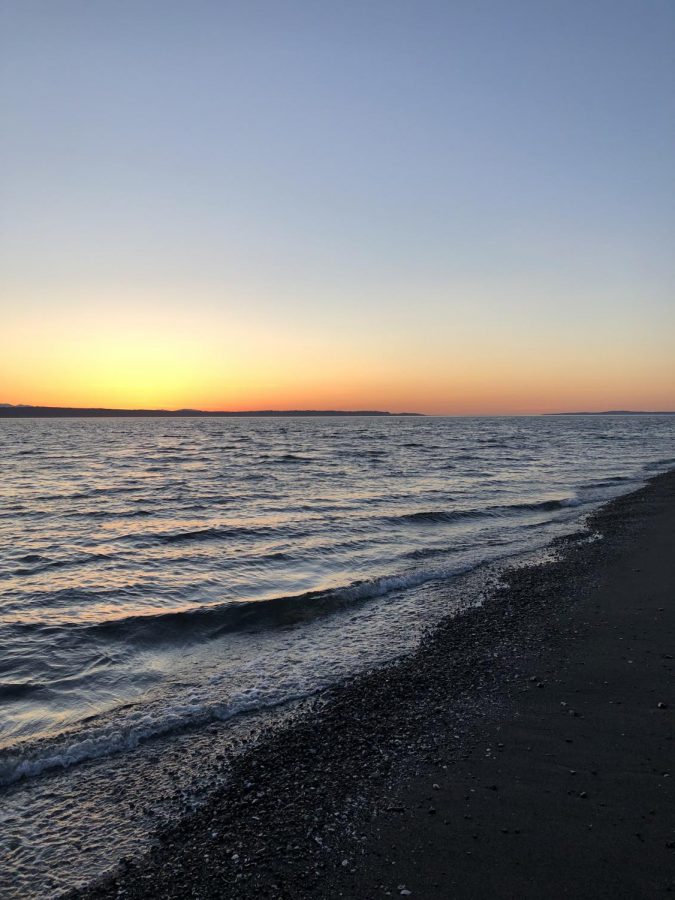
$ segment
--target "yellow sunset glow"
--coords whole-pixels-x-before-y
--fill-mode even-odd
[[[280,409],[301,408],[385,409],[443,414],[526,413],[571,409],[640,408],[668,408],[672,403],[675,378],[665,339],[662,353],[645,354],[637,335],[618,334],[610,346],[578,340],[554,346],[524,328],[505,343],[497,332],[487,329],[469,339],[466,326],[449,318],[439,329],[411,331],[400,320],[379,334],[346,316],[343,328],[321,329],[316,323],[250,314],[244,307],[236,316],[215,306],[199,316],[171,302],[158,311],[158,304],[126,296],[123,303],[110,298],[98,305],[78,303],[62,307],[59,314],[18,312],[7,322],[5,348],[0,363],[3,402],[66,406],[100,406],[118,408]]]

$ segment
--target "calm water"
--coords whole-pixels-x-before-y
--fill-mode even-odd
[[[161,737],[198,745],[204,730],[307,695],[338,678],[408,649],[424,626],[452,609],[442,593],[462,572],[542,546],[559,533],[574,529],[585,512],[675,462],[675,417],[612,417],[417,419],[2,420],[0,428],[0,783],[6,786],[4,863],[14,868],[22,897],[67,885],[73,873],[59,875],[59,846],[73,837],[67,814],[60,837],[29,818],[49,815],[50,780],[59,779],[60,791],[74,791],[73,774],[107,766],[130,770],[141,749]],[[94,852],[88,874],[111,860]]]

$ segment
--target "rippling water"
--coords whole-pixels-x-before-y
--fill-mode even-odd
[[[571,530],[586,511],[674,462],[675,418],[663,416],[526,418],[395,418],[0,420],[0,705],[0,784],[13,785],[5,821],[15,826],[9,862],[27,871],[24,889],[37,891],[41,866],[25,849],[17,811],[28,784],[77,770],[88,760],[115,758],[118,769],[135,748],[151,739],[205,727],[310,694],[331,681],[404,650],[426,624],[449,610],[438,590],[462,572],[545,545],[554,535]]]

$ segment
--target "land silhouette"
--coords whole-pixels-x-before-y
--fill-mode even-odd
[[[195,409],[166,410],[162,409],[122,409],[91,407],[82,408],[0,404],[0,418],[68,418],[91,417],[230,417],[234,418],[251,417],[290,417],[353,416],[419,416],[423,414],[406,412],[398,413],[376,410],[261,410],[239,411],[207,411]]]

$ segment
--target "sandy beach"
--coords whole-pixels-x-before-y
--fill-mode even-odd
[[[672,785],[675,631],[673,535],[675,531],[675,472],[654,478],[645,488],[611,502],[592,517],[591,526],[601,539],[571,538],[558,543],[554,559],[541,565],[511,569],[483,603],[433,631],[415,653],[328,692],[290,726],[269,734],[235,762],[228,785],[205,807],[159,834],[156,849],[140,861],[128,861],[110,878],[80,895],[90,897],[258,897],[367,898],[384,896],[449,897],[650,897],[675,889],[675,797]]]

